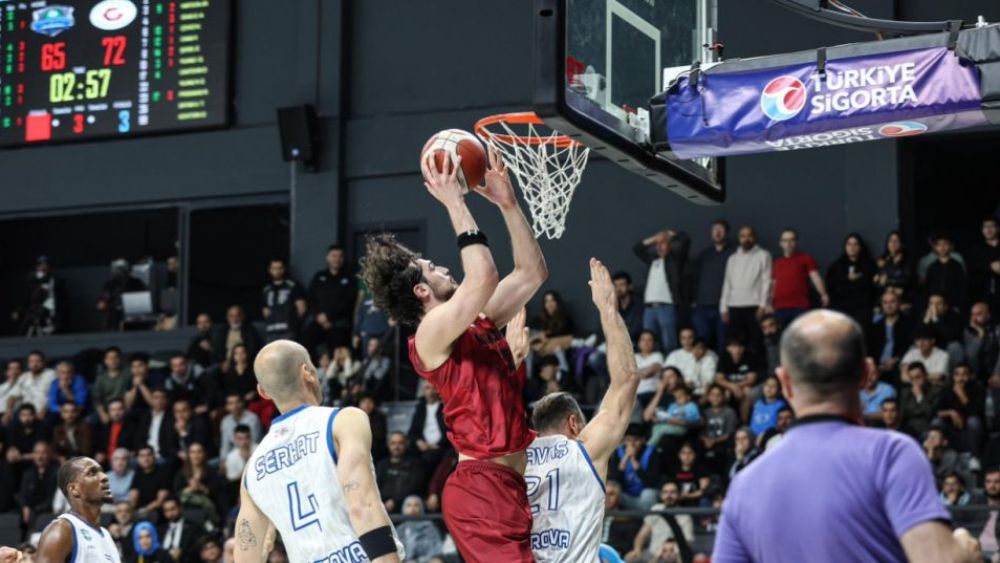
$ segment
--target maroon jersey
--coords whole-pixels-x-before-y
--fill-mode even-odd
[[[515,369],[513,357],[506,339],[492,321],[484,317],[478,317],[454,343],[449,358],[440,366],[433,370],[425,370],[418,356],[414,336],[409,337],[409,357],[418,374],[436,387],[442,399],[444,420],[448,428],[448,437],[459,452],[477,459],[489,459],[525,450],[537,434],[528,427],[522,394],[525,381],[525,370],[523,364]]]

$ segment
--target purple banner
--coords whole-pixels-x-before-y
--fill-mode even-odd
[[[986,125],[987,121],[982,112],[978,70],[973,66],[963,66],[954,52],[942,47],[849,58],[827,61],[825,78],[818,76],[815,63],[756,71],[727,73],[720,71],[702,75],[696,90],[684,76],[669,89],[667,100],[667,139],[673,152],[682,158],[692,158],[802,149],[916,135],[924,133]]]

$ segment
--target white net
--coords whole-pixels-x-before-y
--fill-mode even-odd
[[[480,133],[480,137],[501,154],[506,165],[513,173],[529,207],[535,238],[545,234],[548,239],[560,239],[565,229],[565,222],[574,192],[581,179],[590,150],[582,144],[570,141],[557,132],[542,133],[531,123],[523,124],[527,132],[516,133],[507,121],[499,121],[498,125],[505,130],[503,134]]]

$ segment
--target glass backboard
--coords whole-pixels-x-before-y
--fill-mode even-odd
[[[536,71],[535,110],[550,126],[589,146],[593,151],[698,203],[721,202],[725,196],[722,180],[722,162],[714,160],[690,161],[678,159],[668,152],[655,152],[649,142],[649,99],[665,90],[664,69],[691,66],[694,61],[711,62],[714,55],[710,47],[714,42],[715,0],[536,0]]]

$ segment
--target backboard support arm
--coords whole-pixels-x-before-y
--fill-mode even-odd
[[[919,35],[952,30],[956,24],[956,20],[929,22],[914,22],[880,19],[848,14],[837,10],[829,9],[829,0],[770,0],[772,3],[802,16],[835,26],[863,32],[880,33],[896,36]],[[959,19],[958,26],[962,23]]]

